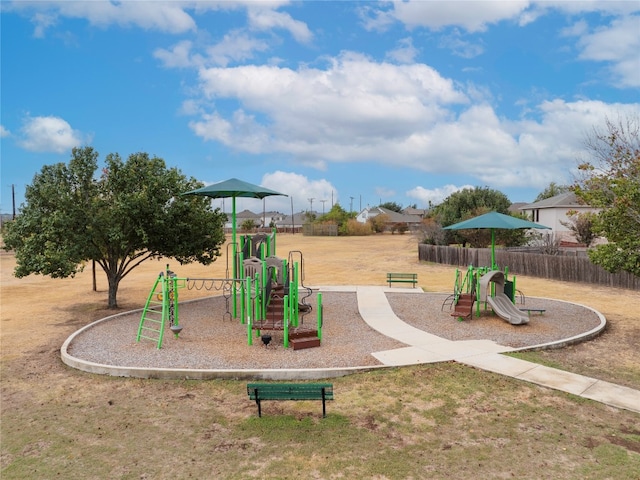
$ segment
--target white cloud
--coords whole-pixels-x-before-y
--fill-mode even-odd
[[[607,27],[601,28],[591,33],[585,34],[579,39],[578,46],[583,49],[579,57],[584,60],[590,60],[611,63],[611,72],[615,78],[614,82],[623,87],[635,88],[640,87],[640,38],[637,31],[640,27],[640,15],[614,19]]]
[[[231,62],[238,62],[247,60],[253,58],[255,52],[263,52],[268,50],[269,46],[265,41],[252,37],[241,31],[236,30],[226,34],[221,41],[214,45],[207,47],[206,51],[209,65],[215,65],[226,66]]]
[[[442,36],[439,42],[440,47],[449,49],[454,55],[468,59],[476,57],[484,53],[484,47],[478,43],[474,43],[462,39],[462,36],[456,28],[451,34]]]
[[[0,125],[0,138],[3,138],[11,136],[11,132],[8,130],[2,125]]]
[[[400,40],[397,48],[387,52],[386,57],[387,58],[398,63],[406,64],[413,63],[415,59],[419,52],[419,50],[413,46],[412,37],[407,37]]]
[[[277,171],[263,175],[260,185],[288,195],[288,197],[274,196],[267,199],[267,209],[279,211],[290,215],[292,200],[294,212],[297,212],[310,209],[312,204],[314,211],[321,214],[324,208],[326,214],[331,208],[332,204],[340,203],[344,209],[349,208],[343,202],[339,202],[338,190],[326,179],[312,180],[302,175],[290,172]],[[309,199],[313,199],[312,203]]]
[[[36,117],[28,117],[25,121],[20,133],[19,145],[30,151],[64,153],[71,149],[89,141],[90,137],[82,134],[81,132],[72,129],[68,122],[59,117],[51,116],[40,116]]]
[[[396,168],[406,167],[418,172],[435,173],[461,172],[482,184],[500,187],[546,187],[551,181],[571,182],[567,177],[584,147],[585,134],[607,116],[616,116],[619,111],[639,111],[639,105],[608,104],[597,101],[567,102],[559,99],[528,106],[527,115],[517,122],[500,118],[472,84],[467,93],[426,65],[396,65],[374,62],[362,56],[345,53],[341,57],[332,59],[325,70],[305,68],[297,70],[267,66],[249,66],[225,69],[215,68],[200,70],[201,89],[206,102],[233,99],[241,106],[231,114],[208,110],[204,102],[199,107],[199,117],[190,122],[192,130],[204,139],[222,143],[240,151],[283,154],[299,164],[323,169],[331,162],[373,161]]]
[[[458,26],[470,32],[485,31],[488,25],[505,20],[517,19],[529,6],[530,2],[525,0],[514,0],[498,2],[488,2],[470,1],[466,2],[448,1],[393,1],[391,10],[384,3],[382,9],[370,11],[367,27],[373,29],[388,25],[391,17],[411,29],[418,27],[426,27],[434,30],[438,30],[448,26]]]
[[[154,51],[153,56],[161,61],[165,68],[204,68],[210,66],[220,66],[225,67],[232,63],[242,62],[253,58],[256,52],[263,52],[269,49],[269,45],[265,41],[252,37],[240,30],[234,30],[224,35],[220,41],[203,49],[204,53],[197,53],[192,41],[184,40],[175,44],[168,49],[159,48]]]
[[[201,69],[200,74],[202,92],[207,101],[221,99],[237,99],[241,106],[231,118],[222,118],[221,112],[213,112],[190,124],[196,133],[206,139],[217,140],[237,149],[286,152],[307,162],[318,160],[367,160],[379,157],[378,147],[405,142],[412,132],[431,125],[449,115],[445,106],[467,102],[466,96],[454,87],[453,82],[440,76],[434,69],[422,64],[399,66],[385,63],[379,64],[359,55],[344,53],[341,57],[332,59],[326,70],[302,68],[297,71],[273,66],[245,66],[225,69],[219,68]],[[249,127],[254,141],[259,139],[264,142],[260,145],[246,139],[244,135]]]
[[[263,31],[265,30],[270,31],[274,29],[283,29],[290,32],[293,37],[299,42],[304,43],[308,43],[313,40],[313,35],[305,23],[294,19],[288,13],[278,12],[272,9],[266,8],[258,3],[253,4],[249,4],[248,14],[249,24],[251,28]]]
[[[452,194],[465,189],[473,189],[474,187],[470,185],[457,186],[449,184],[442,187],[431,189],[425,189],[424,187],[418,186],[406,192],[407,197],[416,199],[418,208],[427,208],[431,205],[434,206],[439,204]]]
[[[153,56],[161,61],[164,66],[168,68],[183,68],[192,67],[200,63],[197,58],[193,58],[191,54],[192,42],[187,40],[183,40],[175,44],[169,49],[158,48],[153,52]]]
[[[136,26],[144,29],[155,30],[175,34],[197,29],[194,19],[184,10],[194,5],[187,3],[183,5],[179,2],[163,2],[127,1],[115,3],[110,1],[68,1],[58,1],[36,2],[20,1],[11,3],[10,8],[14,10],[22,10],[28,13],[32,12],[31,21],[35,25],[34,36],[43,37],[47,29],[56,24],[59,17],[78,18],[85,19],[92,25],[105,28],[111,25],[117,25],[125,27]]]

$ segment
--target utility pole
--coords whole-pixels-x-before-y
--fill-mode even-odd
[[[350,196],[350,213],[353,212],[353,203],[354,197],[352,196]]]
[[[12,202],[13,212],[12,217],[14,221],[16,217],[15,196],[15,185],[13,184],[11,185],[12,189]]]
[[[310,203],[310,213],[314,212],[313,211],[313,201],[316,199],[314,198],[308,198],[308,199]]]
[[[323,204],[323,206],[322,213],[324,217],[325,211],[325,203],[327,200],[325,199],[323,199],[319,201]]]

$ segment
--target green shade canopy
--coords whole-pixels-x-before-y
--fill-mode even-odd
[[[491,259],[492,269],[496,270],[495,255],[495,229],[551,229],[549,227],[526,220],[496,212],[491,212],[451,225],[442,228],[448,230],[481,229],[490,229],[492,234]]]
[[[231,179],[203,187],[198,189],[183,193],[183,195],[190,195],[205,196],[213,198],[232,198],[232,232],[234,267],[233,275],[235,279],[237,273],[236,268],[236,197],[263,199],[268,196],[280,195],[287,196],[287,195],[264,187],[239,180],[235,178]]]
[[[184,195],[194,195],[207,196],[213,198],[234,198],[238,197],[251,198],[256,198],[261,199],[268,196],[279,195],[287,196],[285,194],[257,185],[245,182],[235,178],[210,185],[184,193]]]

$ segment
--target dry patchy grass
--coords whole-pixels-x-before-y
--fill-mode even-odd
[[[98,274],[98,292],[92,292],[90,268],[73,279],[57,280],[33,276],[23,279],[12,278],[13,256],[1,255],[1,394],[2,398],[1,453],[2,478],[299,478],[607,478],[634,479],[640,469],[639,415],[452,363],[387,370],[335,379],[336,400],[328,404],[328,418],[321,420],[318,402],[272,402],[265,405],[265,416],[258,420],[255,405],[247,400],[244,381],[164,381],[114,378],[90,375],[67,368],[59,360],[59,346],[76,328],[113,312],[106,310],[106,281]],[[607,331],[594,341],[560,350],[533,354],[537,360],[552,362],[569,370],[640,389],[638,292],[519,277],[517,286],[527,294],[577,302],[600,310],[611,324]],[[455,268],[419,263],[416,239],[407,235],[337,238],[278,235],[278,252],[303,251],[306,284],[383,284],[388,271],[418,272],[420,285],[428,291],[451,292]],[[122,282],[118,301],[122,310],[140,307],[164,261],[144,263]],[[170,265],[182,277],[223,277],[226,266],[224,257],[210,267]],[[191,291],[182,296],[186,299],[202,293]]]

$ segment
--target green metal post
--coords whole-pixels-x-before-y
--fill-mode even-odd
[[[289,348],[289,340],[288,336],[289,330],[289,314],[288,316],[289,308],[289,296],[285,294],[284,299],[284,305],[283,334],[284,339],[283,343],[285,348]]]
[[[322,314],[323,316],[322,307],[322,293],[319,292],[317,295],[317,325],[318,337],[321,341],[322,339]]]
[[[161,322],[159,336],[157,344],[157,348],[161,349],[165,324],[168,316],[168,301],[169,303],[168,294],[168,281],[166,273],[162,279],[162,309]]]
[[[250,306],[251,295],[252,281],[251,277],[246,277],[243,282],[244,288],[244,298],[243,309],[244,315],[242,318],[243,325],[246,321],[247,316],[251,315],[251,304]]]
[[[244,324],[246,315],[246,309],[245,311],[246,301],[246,297],[249,293],[245,288],[241,288],[240,297],[241,297],[240,302],[240,311],[241,323]],[[244,286],[245,275],[244,270],[243,262],[244,260],[244,256],[242,252],[238,253],[238,258],[242,267],[239,272],[239,277],[242,281],[242,285]]]
[[[252,344],[252,323],[253,321],[250,316],[247,322],[247,337],[248,345],[251,346]]]
[[[292,321],[292,325],[297,328],[298,324],[298,307],[297,309],[298,301],[298,263],[294,261],[294,266],[293,271],[292,280],[290,284],[290,289],[289,293],[290,297],[290,317]]]
[[[479,292],[480,294],[480,280],[481,274],[479,269],[475,274],[475,293],[477,301],[476,302],[476,308],[477,316],[478,318],[481,314],[481,310],[480,303],[481,305],[480,297]],[[485,309],[486,307],[486,301],[485,303]]]
[[[173,286],[173,302],[174,320],[173,322],[175,326],[179,326],[178,293],[178,280],[175,276],[172,278]],[[175,332],[175,338],[179,338],[179,332]]]
[[[266,295],[267,289],[267,284],[272,280],[269,278],[267,264],[264,259],[262,262],[262,272],[261,297],[261,315],[260,319],[263,321],[266,317],[267,304],[269,300]]]

